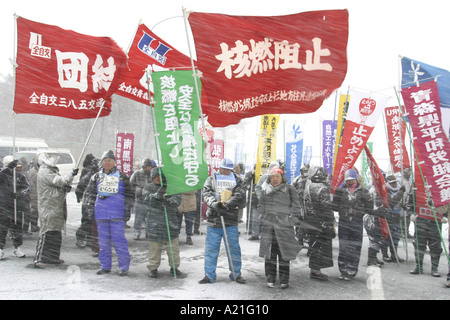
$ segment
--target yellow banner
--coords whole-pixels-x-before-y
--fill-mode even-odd
[[[279,115],[270,114],[266,114],[261,116],[261,125],[259,135],[257,157],[257,162],[255,172],[255,181],[258,181],[261,175],[266,173],[271,162],[276,160],[276,145],[277,127],[279,119]]]
[[[339,97],[339,105],[337,126],[336,133],[335,150],[334,154],[333,167],[333,173],[335,172],[334,171],[336,160],[341,140],[341,135],[343,131],[344,122],[344,118],[346,110],[346,106],[348,106],[350,99],[350,95],[342,94]]]

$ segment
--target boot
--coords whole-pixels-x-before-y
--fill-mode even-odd
[[[388,262],[392,261],[391,260],[390,256],[389,258],[387,247],[381,247],[382,257],[383,261]]]
[[[419,255],[416,254],[415,256],[416,258],[416,265],[414,269],[410,271],[410,274],[422,274],[423,272],[423,254],[419,253]]]
[[[431,255],[431,262],[432,266],[431,271],[431,275],[434,277],[440,277],[440,274],[438,273],[438,269],[440,257],[440,255],[432,254]]]
[[[377,259],[377,252],[375,249],[369,248],[368,251],[368,260],[367,265],[369,266],[373,265],[375,266],[382,267],[380,266],[383,265],[378,262],[382,262]]]

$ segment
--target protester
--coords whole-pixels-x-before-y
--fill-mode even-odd
[[[0,172],[0,260],[4,259],[4,249],[8,232],[9,231],[12,239],[14,248],[13,255],[19,258],[24,258],[25,256],[21,249],[23,242],[22,222],[23,218],[22,213],[20,212],[17,204],[22,197],[21,193],[27,190],[22,190],[20,186],[17,185],[20,179],[16,178],[21,174],[14,173],[19,160],[14,160],[13,156],[7,156],[3,158],[3,168]],[[24,176],[22,180],[26,180]]]
[[[310,168],[310,164],[305,164],[300,170],[300,175],[293,180],[292,183],[296,190],[298,195],[301,211],[301,219],[304,219],[305,210],[304,197],[304,192],[308,174]],[[296,236],[298,240],[300,245],[303,247],[308,240],[308,236],[305,231],[302,226],[296,228]]]
[[[31,166],[29,171],[30,175],[30,178],[32,182],[32,189],[30,195],[30,218],[31,232],[39,232],[38,219],[39,215],[38,210],[38,206],[37,183],[37,177],[40,164],[38,160],[38,155],[36,155],[31,162]]]
[[[258,207],[258,198],[255,189],[256,185],[255,174],[255,169],[247,171],[244,177],[244,183],[245,189],[249,191],[249,194],[247,198],[247,220],[248,218],[247,226],[251,235],[248,240],[259,240],[260,230],[259,216]]]
[[[180,232],[182,227],[183,217],[184,217],[185,224],[186,240],[186,245],[193,245],[192,237],[193,231],[193,227],[195,215],[198,211],[196,191],[192,191],[188,192],[182,193],[182,197],[180,205],[178,208],[179,213],[177,214],[178,218]]]
[[[40,227],[40,233],[34,261],[34,266],[41,269],[45,268],[47,264],[61,264],[65,262],[60,258],[62,239],[62,231],[65,226],[67,215],[66,195],[70,190],[72,181],[74,177],[78,173],[78,169],[73,169],[73,171],[61,176],[56,164],[59,157],[45,153],[39,155],[40,167],[37,178],[38,194],[38,204]]]
[[[434,209],[436,215],[435,217],[415,215],[411,216],[411,220],[415,223],[415,237],[413,244],[415,251],[415,268],[409,272],[412,274],[423,274],[423,261],[428,245],[431,262],[431,275],[434,277],[440,277],[438,270],[440,258],[443,249],[441,245],[441,237],[442,223],[447,221],[447,217],[442,215],[446,212],[448,207],[446,206],[440,210]],[[430,205],[433,205],[432,200]]]
[[[146,222],[146,220],[148,209],[148,205],[143,202],[142,195],[142,191],[147,184],[152,182],[151,181],[150,175],[152,168],[156,167],[155,161],[147,158],[143,161],[141,168],[135,172],[131,176],[130,181],[133,191],[135,195],[134,206],[133,208],[135,217],[134,224],[134,239],[139,240],[141,236],[142,228],[142,224]],[[145,236],[147,239],[147,230]]]
[[[330,186],[327,179],[328,175],[325,168],[313,166],[309,170],[308,175],[308,179],[304,187],[304,216],[303,223],[305,232],[309,237],[309,246],[308,250],[310,273],[310,278],[320,280],[328,280],[328,276],[322,273],[320,269],[333,267],[332,244],[332,240],[336,235],[334,227],[335,220],[333,207],[330,198]]]
[[[23,231],[23,235],[33,235],[30,231],[31,219],[31,207],[30,209],[31,202],[30,195],[33,189],[33,185],[29,171],[29,167],[28,162],[25,157],[21,157],[19,160],[16,168],[18,181],[17,180],[18,190],[17,194],[18,196],[17,201],[18,211],[22,213],[23,223],[22,227]]]
[[[75,193],[78,203],[82,202],[81,209],[81,224],[80,228],[76,231],[76,245],[81,248],[83,248],[90,244],[91,248],[93,243],[98,242],[98,240],[92,236],[92,226],[94,223],[89,215],[87,208],[87,197],[85,196],[87,187],[91,178],[99,169],[99,159],[96,159],[93,154],[87,154],[83,163],[83,168],[81,172],[79,181],[76,188]],[[95,243],[93,247],[96,247]]]
[[[342,280],[349,280],[353,278],[357,275],[363,239],[363,215],[372,213],[373,209],[373,201],[368,190],[364,188],[358,181],[358,174],[354,169],[350,169],[345,172],[344,179],[344,185],[337,189],[333,197],[333,204],[339,214],[338,235],[339,243],[338,266],[341,274],[339,278]]]
[[[223,237],[225,242],[227,249],[229,266],[231,272],[230,279],[242,284],[246,282],[241,273],[241,251],[239,243],[238,218],[238,210],[245,205],[245,189],[243,186],[243,182],[240,177],[232,172],[233,167],[233,163],[229,158],[224,158],[221,163],[218,173],[211,175],[205,182],[203,192],[204,200],[208,208],[206,214],[208,224],[205,245],[205,263],[204,267],[205,273],[205,277],[198,282],[202,284],[216,282],[216,270],[221,241]]]
[[[265,258],[265,274],[268,287],[273,287],[277,277],[277,266],[281,290],[289,287],[290,269],[290,260],[295,259],[301,248],[295,237],[294,227],[300,223],[300,208],[297,195],[294,187],[288,185],[281,168],[275,167],[270,170],[267,186],[262,192],[259,201],[259,208],[261,223],[261,236],[259,254],[260,257]]]
[[[394,261],[404,262],[404,260],[399,257],[397,251],[398,243],[400,239],[401,227],[400,225],[402,217],[402,201],[405,190],[405,188],[402,184],[401,178],[397,178],[394,174],[386,174],[386,186],[388,191],[387,193],[389,214],[386,219],[389,226],[389,231],[391,236],[385,239],[381,248],[383,256],[383,260],[387,262],[396,262]],[[387,247],[389,249],[390,257],[387,251]]]
[[[100,171],[94,174],[91,179],[88,186],[88,206],[89,214],[95,217],[98,231],[99,247],[100,248],[99,257],[101,267],[96,274],[100,274],[110,273],[112,266],[112,245],[114,245],[118,260],[119,266],[119,275],[124,276],[128,275],[130,260],[130,255],[128,249],[128,242],[125,236],[125,224],[130,218],[131,210],[133,199],[133,194],[128,176],[116,168],[115,163],[116,158],[112,150],[103,153],[101,160],[101,167]]]
[[[147,268],[149,269],[151,278],[156,278],[158,274],[158,268],[161,263],[161,257],[163,245],[167,247],[167,252],[170,268],[170,272],[175,276],[183,275],[179,269],[180,264],[179,233],[177,210],[181,202],[181,195],[176,195],[168,196],[166,193],[167,184],[164,174],[160,175],[160,168],[153,168],[151,172],[151,183],[146,185],[142,193],[144,202],[149,206],[147,218],[147,229],[149,241],[149,261]]]

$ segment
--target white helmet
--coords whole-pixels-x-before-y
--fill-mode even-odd
[[[2,162],[3,162],[4,167],[5,167],[14,160],[14,157],[11,155],[6,156],[4,157]]]
[[[57,165],[56,164],[59,158],[60,157],[53,154],[43,152],[45,153],[40,154],[39,157],[39,161],[44,164],[51,167],[57,167]]]

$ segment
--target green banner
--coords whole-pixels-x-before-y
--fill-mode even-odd
[[[366,187],[372,184],[372,180],[371,175],[369,168],[370,167],[367,159],[367,155],[363,149],[364,155],[362,162],[361,176],[365,187]],[[367,146],[368,146],[370,152],[374,151],[373,150],[373,142],[367,142]]]
[[[203,141],[198,128],[200,112],[192,69],[188,71],[173,71],[153,72],[151,76],[154,88],[155,112],[155,119],[164,174],[167,180],[167,194],[171,195],[201,189],[208,175],[208,171]]]

